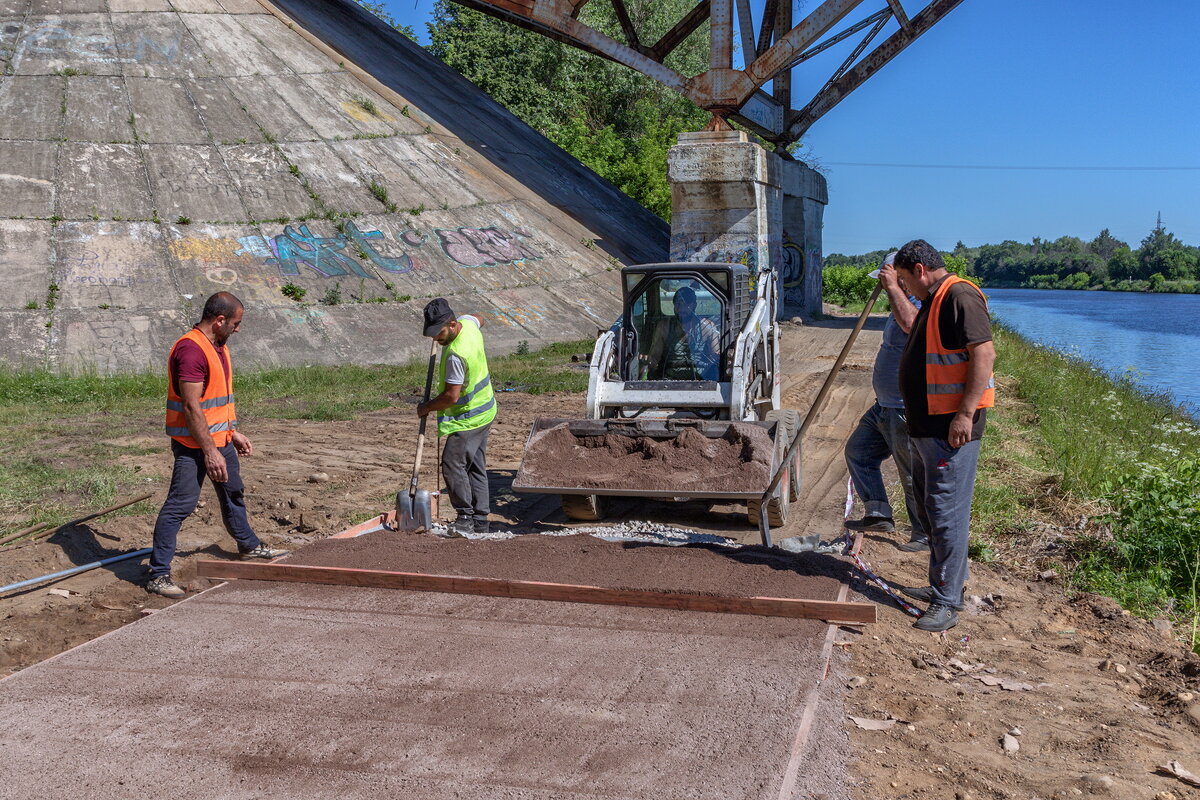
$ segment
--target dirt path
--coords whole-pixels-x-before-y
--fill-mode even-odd
[[[1126,617],[1112,602],[1093,597],[1070,598],[1055,582],[1028,583],[997,567],[974,565],[968,593],[979,596],[958,627],[943,635],[922,634],[873,587],[857,586],[868,599],[880,601],[880,623],[860,634],[845,633],[847,709],[855,717],[884,720],[885,730],[865,730],[848,721],[853,798],[1067,798],[1090,794],[1126,798],[1200,798],[1200,790],[1153,771],[1173,758],[1200,773],[1200,661],[1148,623]],[[301,423],[254,419],[252,408],[242,412],[258,453],[244,465],[253,520],[264,539],[287,546],[325,537],[391,505],[393,494],[408,478],[415,438],[415,416],[409,406],[364,415],[351,422]],[[54,585],[79,594],[48,595],[46,585],[0,601],[0,676],[138,618],[168,601],[147,596],[141,587],[144,565],[91,572]],[[814,534],[830,539],[839,532],[847,476],[840,451],[858,416],[871,403],[870,370],[882,320],[873,320],[843,370],[828,404],[804,444],[803,489],[792,510],[792,522],[775,537]],[[510,486],[529,427],[536,416],[580,416],[583,396],[505,393],[489,450],[496,521],[519,527],[566,525],[557,498],[512,494]],[[149,543],[152,516],[105,519],[61,533],[49,541],[0,552],[0,583],[38,575]],[[805,412],[852,324],[847,319],[803,327],[786,325],[784,406]],[[614,504],[613,518],[663,522],[756,543],[759,534],[745,522],[744,506],[622,501]],[[176,578],[197,588],[194,559],[232,550],[210,493],[181,536]],[[924,556],[895,550],[907,531],[869,541],[865,555],[878,572],[899,583],[923,584]],[[131,458],[152,487],[161,487],[169,465],[161,454]],[[1001,738],[1015,727],[1018,751],[1004,751]],[[422,471],[431,486],[433,461]]]

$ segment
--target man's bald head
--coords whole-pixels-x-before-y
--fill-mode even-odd
[[[207,299],[202,314],[201,322],[209,322],[220,316],[230,318],[234,316],[237,311],[243,308],[242,302],[232,293],[226,291],[222,291],[214,294]]]

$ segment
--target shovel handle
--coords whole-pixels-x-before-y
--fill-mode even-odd
[[[420,465],[422,457],[425,439],[428,414],[420,418],[418,434],[417,448],[412,479],[410,485],[410,495],[416,495]],[[431,346],[427,372],[427,377],[424,395],[424,402],[430,401],[434,372],[436,364],[438,343],[434,340]]]

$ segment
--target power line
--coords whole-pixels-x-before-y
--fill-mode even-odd
[[[936,164],[913,164],[866,162],[844,162],[822,161],[820,166],[840,166],[886,168],[943,169],[965,170],[1062,171],[1200,171],[1200,166],[1051,166],[1029,165],[958,165]]]

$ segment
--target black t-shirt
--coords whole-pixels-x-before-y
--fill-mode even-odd
[[[926,327],[933,296],[942,285],[944,278],[931,288],[929,300],[923,303],[912,327],[900,364],[900,388],[904,401],[906,419],[910,436],[948,439],[949,428],[955,414],[929,414],[926,392]],[[958,283],[950,287],[941,305],[938,323],[943,346],[949,349],[962,349],[970,345],[991,341],[993,337],[986,302],[980,292],[965,283]],[[981,439],[986,421],[986,409],[978,409],[974,415],[971,440]]]

